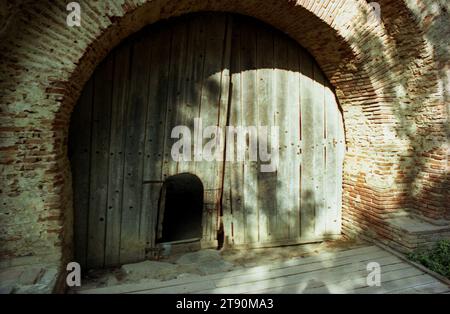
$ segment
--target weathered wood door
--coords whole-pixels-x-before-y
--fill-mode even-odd
[[[302,47],[285,35],[253,19],[227,14],[205,13],[183,17],[153,25],[134,35],[121,44],[101,63],[85,86],[73,113],[70,131],[69,154],[72,165],[74,200],[74,224],[76,260],[86,267],[102,267],[142,260],[155,244],[158,208],[162,183],[171,176],[182,173],[193,173],[200,179],[204,187],[202,229],[202,243],[205,248],[217,245],[217,231],[222,223],[229,244],[255,246],[267,244],[308,242],[340,233],[341,172],[344,142],[342,119],[332,90],[314,60]],[[228,126],[265,125],[279,127],[279,160],[277,171],[261,173],[258,169],[259,161],[195,160],[194,137],[203,145],[210,140],[194,133],[194,118],[200,118],[203,126]],[[172,145],[178,140],[171,137],[175,126],[182,125],[192,131],[192,161],[175,161],[171,155]],[[225,156],[227,150],[238,147],[225,147],[226,132],[222,132],[216,156]]]
[[[279,126],[279,157],[277,172],[261,172],[261,160],[227,163],[224,181],[223,216],[225,232],[229,242],[237,246],[253,247],[308,242],[331,238],[341,233],[341,209],[342,165],[345,146],[342,116],[331,87],[315,61],[304,48],[285,35],[256,21],[235,17],[233,21],[231,47],[231,70],[229,124],[235,126],[244,125]],[[227,149],[236,151],[238,147],[227,147]]]

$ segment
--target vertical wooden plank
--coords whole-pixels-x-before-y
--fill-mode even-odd
[[[148,161],[150,158],[150,151],[157,150],[159,146],[153,147],[153,141],[152,130],[149,131],[149,124],[158,125],[158,121],[162,118],[162,111],[161,106],[152,107],[156,104],[150,102],[150,92],[153,75],[153,72],[159,73],[157,68],[162,64],[155,65],[153,57],[156,52],[156,34],[157,30],[153,29],[151,33],[146,34],[144,41],[152,44],[143,46],[147,51],[147,57],[150,61],[147,67],[148,72],[148,85],[144,91],[148,91],[148,98],[144,100],[143,105],[142,113],[145,113],[145,122],[142,130],[145,134],[143,143],[142,166],[142,180],[140,198],[141,196],[140,205],[139,230],[138,241],[143,247],[140,257],[145,259],[147,248],[155,246],[151,240],[154,236],[153,232],[156,228],[152,228],[153,221],[150,220],[153,218],[152,212],[156,210],[157,200],[152,198],[155,194],[153,188],[154,184],[150,184],[144,183],[146,177],[157,176],[160,171],[156,170],[156,174],[151,168],[155,165],[149,165]],[[156,111],[156,114],[153,113],[152,109]],[[156,143],[161,142],[157,140]]]
[[[314,238],[315,218],[315,200],[314,175],[313,171],[314,167],[314,134],[315,124],[313,112],[313,96],[312,92],[313,84],[313,60],[302,48],[300,51],[301,72],[300,85],[301,109],[301,124],[302,146],[301,181],[301,235],[303,239],[310,239]]]
[[[299,48],[296,42],[289,40],[288,45],[288,77],[286,97],[287,97],[287,115],[288,119],[287,123],[288,127],[287,140],[287,155],[290,161],[287,163],[288,187],[287,193],[290,201],[287,215],[288,219],[289,238],[294,239],[298,239],[300,235],[300,168],[301,156],[300,152],[301,148],[300,133],[300,85],[299,81],[300,79]]]
[[[326,125],[326,172],[325,189],[326,199],[327,221],[326,229],[327,233],[334,234],[334,230],[336,230],[335,225],[337,221],[337,174],[337,157],[336,152],[337,148],[336,146],[338,138],[338,110],[337,105],[334,101],[334,97],[328,85],[325,90],[325,103]]]
[[[153,182],[149,183],[143,184],[142,189],[142,209],[141,218],[140,237],[140,241],[145,243],[145,249],[154,248],[155,246],[156,238],[157,222],[158,208],[162,184],[161,182]],[[154,252],[146,252],[146,257],[155,257]]]
[[[146,127],[145,158],[144,167],[144,181],[162,181],[162,171],[164,148],[164,139],[166,135],[170,137],[170,133],[165,135],[165,123],[167,104],[169,77],[170,45],[171,30],[167,28],[157,28],[151,31],[151,47],[152,61],[149,82],[149,90]]]
[[[233,140],[227,136],[227,142],[234,143],[226,147],[228,159],[226,162],[227,168],[225,176],[230,185],[229,189],[232,220],[232,232],[234,244],[243,244],[245,240],[244,238],[245,232],[245,213],[243,205],[243,199],[244,163],[241,161],[237,161],[236,155],[237,149],[236,136],[233,134],[228,134],[228,136],[233,136]],[[242,24],[239,18],[235,17],[233,20],[232,30],[231,71],[231,80],[229,118],[229,125],[235,127],[243,125],[243,116],[244,114],[241,101],[242,92],[241,87],[241,55],[240,40]]]
[[[137,38],[134,42],[131,53],[131,73],[129,81],[130,87],[127,114],[127,134],[125,148],[124,184],[122,217],[121,230],[121,241],[120,262],[125,263],[137,261],[143,258],[144,255],[145,245],[140,238],[140,221],[142,206],[143,156],[144,151],[145,131],[145,127],[148,98],[148,85],[150,69],[150,43],[145,36]]]
[[[215,121],[215,125],[219,126],[221,130],[225,131],[224,127],[226,124],[228,104],[230,78],[229,73],[230,64],[231,44],[230,20],[230,15],[226,14],[222,14],[220,19],[213,18],[221,24],[217,26],[217,33],[221,35],[216,43],[217,55],[218,62],[220,62],[220,67],[218,68],[220,80],[219,82],[218,101],[218,107],[217,116]],[[220,204],[223,186],[223,174],[224,165],[222,160],[216,161],[215,159],[214,164],[214,180],[213,184],[214,188],[214,199],[215,205],[212,213],[211,236],[210,240],[214,243],[217,239],[218,231],[220,227],[220,218],[221,204]],[[225,147],[224,142],[225,134],[221,133],[218,139],[219,141],[216,147],[217,155],[223,157]]]
[[[125,155],[124,148],[126,133],[126,126],[125,122],[127,102],[127,95],[129,87],[127,81],[129,77],[130,44],[119,46],[110,58],[114,58],[114,75],[112,95],[111,123],[110,142],[109,147],[108,192],[106,223],[105,266],[112,266],[120,264],[120,239],[123,187],[123,176]]]
[[[260,242],[269,242],[284,237],[281,235],[284,231],[288,231],[283,222],[285,218],[282,214],[277,216],[277,172],[261,172],[261,163],[267,164],[267,161],[262,162],[261,157],[266,153],[272,154],[271,147],[272,143],[270,135],[271,128],[274,124],[274,105],[275,93],[280,91],[274,89],[275,72],[282,75],[286,71],[274,70],[274,41],[272,31],[259,23],[256,27],[257,49],[256,55],[257,77],[257,110],[256,114],[258,118],[257,126],[267,127],[267,135],[263,135],[258,129],[258,142],[259,146],[257,168],[257,203],[252,205],[257,207],[258,211],[259,227],[259,234]],[[284,54],[276,54],[275,60],[286,63],[286,49],[284,49]],[[283,82],[286,82],[285,77],[282,77]],[[283,61],[278,60],[279,57]],[[262,156],[260,152],[264,152]]]
[[[243,116],[243,122],[244,126],[256,126],[258,110],[257,105],[257,79],[256,70],[257,66],[256,61],[256,30],[254,25],[249,22],[241,30],[241,40],[240,44],[241,54],[241,79],[242,105],[245,112]],[[259,242],[257,197],[258,193],[257,177],[258,165],[257,161],[249,161],[248,145],[246,149],[247,154],[244,163],[244,199],[245,221],[245,243],[255,243]]]
[[[188,27],[186,54],[186,66],[184,70],[184,82],[182,87],[183,101],[181,106],[177,108],[177,112],[180,116],[180,125],[186,125],[191,131],[191,136],[193,136],[194,128],[194,118],[199,117],[203,76],[203,72],[205,56],[205,26],[201,16],[189,18],[187,27]],[[178,173],[188,172],[192,174],[195,170],[195,164],[193,156],[194,150],[194,145],[191,137],[191,161],[183,161],[178,163]]]
[[[186,55],[187,35],[187,30],[186,19],[182,19],[171,25],[172,32],[171,39],[170,66],[169,73],[167,103],[166,112],[164,140],[163,180],[167,179],[169,176],[177,174],[177,161],[173,160],[171,153],[172,146],[178,139],[171,139],[171,133],[173,128],[178,125],[180,120],[181,110],[177,110],[182,106],[183,96],[182,89],[185,84],[184,79]]]
[[[314,76],[313,99],[314,131],[314,166],[313,171],[314,183],[315,215],[315,235],[318,237],[322,237],[326,230],[326,210],[325,203],[326,205],[324,190],[324,180],[325,168],[324,157],[325,153],[324,148],[324,99],[325,101],[324,92],[324,88],[325,80],[321,70],[319,69],[317,64],[314,62]]]
[[[87,262],[88,267],[96,268],[104,266],[105,252],[106,209],[107,205],[109,148],[110,134],[112,86],[113,70],[113,58],[108,57],[99,66],[96,72],[94,82],[93,119],[91,157],[91,167],[96,171],[91,171],[90,184],[89,228]]]
[[[228,164],[225,164],[225,169],[223,185],[222,193],[221,198],[222,218],[223,226],[224,238],[224,242],[223,246],[225,247],[229,244],[234,244],[233,231],[233,224],[232,205],[231,184],[230,175],[227,173],[231,170]]]
[[[289,121],[294,118],[290,114],[290,106],[296,105],[289,103],[289,98],[290,92],[288,84],[288,48],[286,38],[277,34],[274,44],[275,50],[275,85],[276,95],[275,99],[276,103],[276,120],[279,127],[279,156],[280,160],[277,175],[277,215],[271,219],[276,221],[274,231],[278,240],[288,238],[289,234],[289,213],[292,203],[292,197],[290,189],[290,182],[292,174],[292,169],[290,169],[290,161],[291,161],[289,135],[291,131]]]
[[[162,182],[162,171],[164,148],[164,142],[165,118],[167,107],[168,77],[169,73],[170,51],[170,41],[166,40],[171,37],[171,29],[155,27],[151,33],[151,59],[152,61],[149,82],[147,116],[145,131],[146,132],[144,148],[144,153],[143,180],[154,182],[149,184],[143,184],[142,189],[142,210],[141,215],[140,238],[142,242],[145,242],[147,248],[151,248],[155,246],[156,236],[155,238],[158,208],[159,193],[162,184],[157,182]]]
[[[204,20],[205,26],[208,30],[206,38],[205,62],[204,66],[200,117],[202,120],[203,128],[210,126],[217,126],[219,121],[219,115],[221,103],[221,98],[222,88],[221,84],[224,48],[226,28],[226,15],[207,15]],[[196,171],[204,185],[205,192],[204,199],[205,210],[203,237],[205,241],[216,241],[217,229],[220,189],[222,182],[222,175],[216,161],[208,161],[204,160],[196,164]],[[206,138],[203,142],[205,145],[210,139]]]
[[[221,90],[219,110],[218,125],[223,132],[220,135],[219,149],[221,157],[216,163],[218,176],[221,180],[219,188],[218,203],[220,212],[218,212],[218,215],[222,215],[222,220],[225,236],[230,235],[232,227],[231,226],[230,198],[231,193],[229,191],[224,193],[224,189],[229,186],[225,182],[225,171],[226,167],[225,162],[226,158],[225,154],[226,150],[226,128],[229,115],[228,111],[229,109],[231,81],[231,60],[233,19],[231,15],[226,15],[225,35],[223,51],[221,82]],[[218,220],[220,221],[220,216]]]
[[[74,219],[74,228],[75,258],[78,263],[79,262],[82,268],[86,267],[87,242],[88,238],[88,225],[89,205],[90,167],[91,145],[92,110],[93,92],[93,79],[91,78],[85,85],[81,94],[78,102],[74,109],[72,116],[69,135],[70,135],[71,161],[73,181]]]

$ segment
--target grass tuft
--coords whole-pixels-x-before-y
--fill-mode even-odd
[[[446,277],[450,279],[450,240],[440,240],[431,248],[419,248],[413,252],[408,255],[408,258],[423,265],[429,269]]]

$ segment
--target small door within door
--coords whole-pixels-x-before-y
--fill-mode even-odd
[[[201,181],[197,176],[187,173],[170,176],[163,185],[161,194],[158,218],[157,242],[169,242],[196,239],[200,239],[202,235],[202,219],[203,197],[203,185]]]

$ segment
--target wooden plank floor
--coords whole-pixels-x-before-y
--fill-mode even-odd
[[[141,294],[164,293],[197,293],[201,294],[220,293],[228,294],[265,293],[385,293],[450,293],[449,286],[394,255],[376,246],[365,246],[359,248],[337,252],[325,252],[317,255],[304,258],[298,258],[263,266],[243,268],[228,272],[192,278],[178,279],[160,282],[145,282],[137,284],[124,284],[115,286],[77,291],[77,293],[137,293]],[[366,268],[369,262],[377,262],[381,267],[381,286],[369,287],[365,281],[369,272]]]

